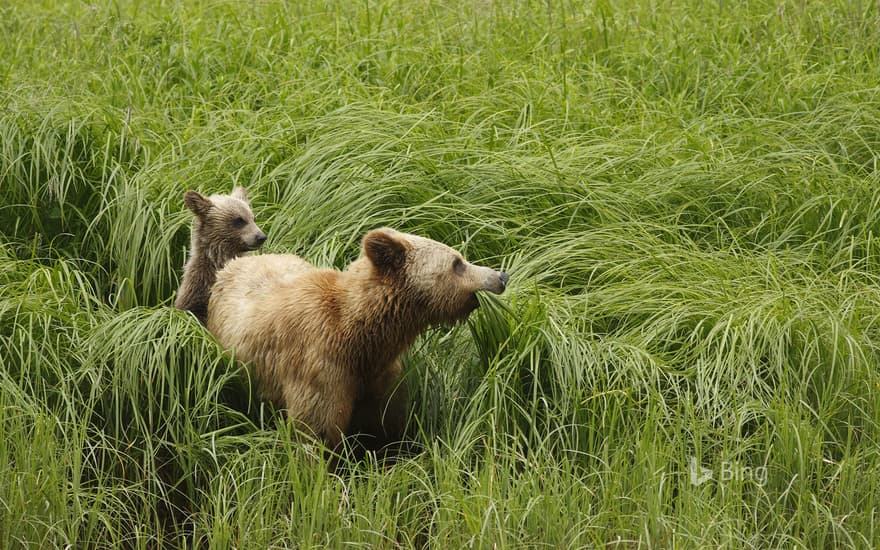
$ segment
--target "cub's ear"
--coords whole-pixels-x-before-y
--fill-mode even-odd
[[[404,266],[409,245],[406,241],[396,236],[396,232],[385,227],[368,232],[363,239],[363,251],[380,273],[390,273],[400,269]]]
[[[231,194],[232,197],[239,199],[245,202],[248,202],[248,197],[247,192],[245,188],[241,186],[235,186],[232,191]]]
[[[195,214],[200,217],[206,215],[209,210],[213,207],[211,200],[207,197],[195,191],[189,190],[184,195],[184,205]]]

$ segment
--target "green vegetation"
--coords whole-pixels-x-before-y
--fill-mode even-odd
[[[130,0],[101,4],[45,0],[0,8],[0,546],[393,548],[759,547],[868,548],[880,545],[880,17],[876,2],[431,1],[427,0],[261,2]],[[332,475],[319,455],[250,397],[246,372],[189,316],[171,308],[188,242],[189,216],[181,204],[184,190],[228,191],[234,183],[247,186],[270,252],[295,252],[320,265],[344,266],[357,255],[360,236],[385,224],[452,244],[473,261],[506,269],[513,276],[508,294],[489,300],[465,325],[429,332],[406,356],[415,457],[387,467],[367,459]],[[694,486],[688,470],[691,460],[714,471],[714,479]]]

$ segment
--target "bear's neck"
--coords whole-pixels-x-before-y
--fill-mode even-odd
[[[179,309],[191,311],[204,325],[207,320],[207,309],[212,287],[216,280],[218,271],[235,255],[225,247],[211,239],[204,238],[200,222],[196,220],[193,225],[191,241],[190,254],[185,266],[183,275],[175,304]]]
[[[415,302],[409,294],[390,281],[371,275],[363,275],[345,274],[354,280],[346,281],[348,314],[343,316],[348,322],[345,331],[352,345],[345,348],[353,351],[349,359],[357,372],[368,375],[385,369],[401,355],[428,326],[421,306]]]

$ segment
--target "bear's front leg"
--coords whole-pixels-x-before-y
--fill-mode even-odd
[[[328,381],[319,376],[315,380],[309,381],[298,380],[286,384],[284,394],[288,418],[296,422],[314,436],[321,439],[329,450],[338,451],[341,447],[341,443],[350,426],[355,398],[354,385],[343,380]]]
[[[351,420],[350,433],[358,435],[358,444],[366,450],[378,451],[401,441],[404,435],[407,417],[408,391],[401,375],[402,367],[397,359],[385,372],[379,374],[365,390],[355,405]]]

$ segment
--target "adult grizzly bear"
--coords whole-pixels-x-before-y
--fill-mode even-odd
[[[207,327],[225,347],[234,349],[237,358],[252,362],[254,379],[261,396],[283,410],[303,428],[320,438],[333,450],[347,434],[368,434],[375,437],[372,448],[401,438],[405,416],[405,394],[396,390],[401,373],[399,357],[429,325],[464,320],[478,305],[476,291],[504,292],[508,274],[467,263],[457,251],[436,241],[383,228],[368,232],[362,240],[362,255],[343,272],[314,267],[295,255],[265,255],[233,259],[219,273],[211,295]]]

